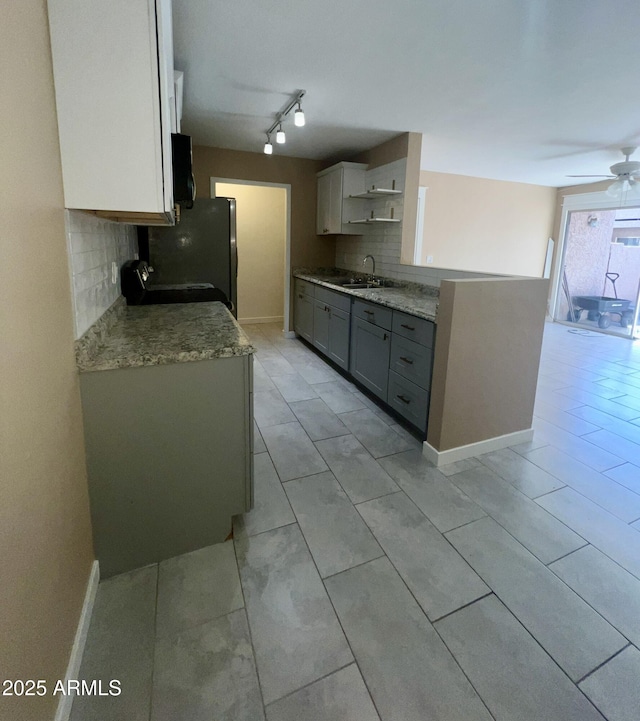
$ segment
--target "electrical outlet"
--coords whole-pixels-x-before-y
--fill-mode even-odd
[[[118,267],[116,262],[112,260],[111,269],[111,280],[112,284],[116,284],[117,283],[118,273]]]
[[[429,264],[433,263],[433,256],[429,255],[426,259],[427,264]]]

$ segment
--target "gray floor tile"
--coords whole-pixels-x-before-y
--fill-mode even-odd
[[[638,521],[635,522],[630,526],[640,531],[640,518]]]
[[[556,447],[597,471],[603,471],[623,463],[623,459],[589,442],[539,418],[534,418],[533,425],[535,433],[539,435],[551,445]]]
[[[442,473],[426,460],[420,450],[412,450],[380,459],[379,463],[437,528],[443,532],[485,516],[485,512],[453,484]]]
[[[511,449],[507,448],[486,454],[479,457],[481,462],[531,499],[562,487],[565,483],[544,470]]]
[[[599,430],[599,426],[593,424],[568,413],[541,400],[536,399],[534,410],[534,415],[565,430],[575,435],[579,436]]]
[[[287,403],[307,400],[318,397],[316,392],[301,375],[295,373],[287,375],[273,375],[272,379],[276,386]]]
[[[544,563],[549,563],[584,545],[586,541],[550,514],[545,512],[541,513],[538,505],[500,478],[488,468],[482,467],[450,477],[454,483],[523,545]]]
[[[629,647],[581,683],[580,688],[606,716],[609,721],[637,721],[640,707],[640,651],[633,647]]]
[[[573,529],[589,542],[638,578],[640,578],[640,537],[636,530],[570,488],[564,488],[537,499],[537,503]]]
[[[583,406],[572,410],[570,414],[586,419],[600,427],[636,443],[640,443],[640,427],[636,426],[634,421],[623,421],[608,414],[588,406]]]
[[[382,546],[387,555],[429,618],[433,620],[443,616],[487,594],[491,591],[404,493],[398,493],[360,504],[358,510]]]
[[[345,426],[337,415],[319,398],[291,403],[290,407],[312,441],[315,441],[350,434],[349,429]]]
[[[247,535],[254,535],[295,522],[295,517],[292,511],[268,452],[254,456],[254,508],[243,516],[234,518],[234,533],[240,526]]]
[[[314,387],[318,394],[334,413],[342,413],[365,408],[364,403],[351,393],[345,381],[333,381],[327,383],[317,384]]]
[[[606,429],[584,435],[584,439],[593,444],[601,448],[608,450],[628,462],[640,461],[640,446],[638,443],[623,437]]]
[[[605,721],[602,717],[560,669],[495,596],[489,596],[437,622],[435,626],[460,665],[483,699],[497,721]]]
[[[301,533],[297,525],[291,525],[253,537],[240,538],[236,543],[239,567],[264,701],[268,704],[352,662],[353,657]]]
[[[279,376],[289,374],[295,374],[296,372],[292,365],[279,353],[276,355],[270,356],[265,359],[261,356],[260,360],[267,374],[272,378],[277,375]]]
[[[327,589],[337,611],[382,721],[490,721],[490,715],[392,566],[388,559],[382,558],[344,572],[326,580]]]
[[[288,482],[284,487],[321,576],[325,577],[383,555],[382,550],[331,472],[326,472],[321,474]]]
[[[267,721],[379,721],[379,718],[356,664],[352,664],[267,707]]]
[[[624,395],[613,399],[613,402],[623,406],[627,409],[629,409],[637,415],[640,411],[640,395],[633,393],[635,394]]]
[[[626,407],[611,400],[613,393],[607,393],[606,389],[603,390],[608,395],[605,397],[579,389],[569,387],[560,389],[557,392],[562,395],[566,395],[581,401],[586,405],[597,409],[623,420],[630,420],[637,417],[638,411]]]
[[[258,426],[261,430],[267,427],[295,421],[295,417],[282,397],[278,390],[272,390],[270,391],[259,391],[254,393],[254,417]]]
[[[390,425],[390,428],[400,435],[401,438],[407,442],[412,449],[416,449],[421,451],[423,446],[423,442],[410,433],[406,428],[396,422],[395,422]]]
[[[525,455],[531,451],[548,445],[545,440],[535,436],[531,441],[527,442],[510,446],[511,449],[520,455]]]
[[[253,453],[256,454],[266,452],[266,447],[264,443],[263,439],[256,422],[254,421],[254,432],[253,449]]]
[[[289,360],[294,368],[305,380],[308,384],[321,384],[335,381],[340,379],[340,375],[328,365],[318,359],[313,358],[309,359]]]
[[[243,607],[244,603],[236,562],[233,542],[226,542],[204,548],[161,562],[159,567],[156,628],[157,637],[167,636],[203,623]]]
[[[266,427],[262,431],[263,437],[278,474],[282,482],[322,472],[328,470],[327,466],[300,424],[296,421],[286,424]]]
[[[353,434],[367,449],[375,458],[386,456],[410,449],[410,444],[393,431],[386,422],[370,409],[365,409],[341,414],[340,418]]]
[[[640,495],[636,494],[600,473],[588,467],[556,448],[550,446],[528,453],[527,458],[559,479],[572,488],[626,522],[630,522],[640,517]]]
[[[627,641],[584,601],[492,519],[486,518],[447,533],[447,538],[507,607],[575,682],[579,680],[626,645]]]
[[[551,564],[549,568],[634,644],[640,647],[640,581],[594,547],[587,546]]]
[[[640,466],[635,464],[627,463],[606,471],[604,475],[640,495]],[[637,462],[640,463],[640,458]]]
[[[95,602],[80,671],[78,678],[88,680],[102,680],[104,688],[109,688],[109,682],[113,679],[121,680],[122,693],[118,696],[75,695],[70,721],[148,721],[150,708],[153,665],[156,590],[157,584],[157,566],[153,565],[102,581],[99,586]]]
[[[253,366],[253,374],[254,392],[274,390],[276,386],[264,369],[261,363],[256,359],[254,359]]]
[[[470,458],[443,465],[437,468],[442,474],[448,477],[449,476],[481,466],[481,462],[476,458]]]
[[[316,446],[328,464],[330,468],[353,503],[357,503],[400,490],[390,477],[354,436],[349,435],[317,442]]]
[[[175,721],[179,719],[195,721],[258,721],[264,718],[264,714],[249,632],[244,610],[239,610],[210,622],[158,641],[156,645],[152,712],[151,721]]]

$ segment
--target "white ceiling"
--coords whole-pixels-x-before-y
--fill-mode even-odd
[[[174,0],[175,67],[186,71],[183,131],[192,134],[195,143],[261,152],[267,127],[297,89],[305,89],[306,128],[298,129],[288,119],[286,146],[274,146],[274,153],[311,158],[343,158],[407,130],[423,133],[422,169],[557,186],[587,181],[566,179],[569,173],[608,173],[609,165],[623,159],[618,149],[623,145],[640,144],[640,95],[638,49],[640,42],[640,2],[634,0],[342,0]]]

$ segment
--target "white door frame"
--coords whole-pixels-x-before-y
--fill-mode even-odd
[[[560,295],[561,275],[564,264],[564,259],[566,251],[566,234],[570,212],[582,210],[617,210],[623,208],[640,207],[640,200],[626,200],[614,199],[607,195],[605,190],[580,194],[566,195],[563,200],[561,219],[557,248],[556,259],[552,281],[552,292],[549,305],[552,319],[556,319],[558,302]]]
[[[217,177],[210,177],[210,197],[215,199],[215,183],[223,183],[264,187],[275,187],[285,189],[286,193],[285,234],[285,257],[284,280],[284,310],[283,331],[286,336],[291,332],[290,325],[290,301],[291,279],[291,185],[281,183]]]

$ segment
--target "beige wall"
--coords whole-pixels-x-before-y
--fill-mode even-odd
[[[503,279],[480,280],[445,280],[441,282],[427,441],[434,449],[442,451],[531,428],[549,281],[541,279]]]
[[[426,195],[423,241],[423,265],[427,256],[433,256],[433,265],[437,267],[479,272],[537,277],[542,275],[548,238],[552,232],[556,199],[556,188],[425,171],[420,172],[420,185],[428,188]]]
[[[318,161],[274,155],[268,156],[263,153],[254,153],[204,146],[194,146],[193,151],[193,161],[198,197],[209,197],[211,177],[223,178],[231,180],[246,180],[290,185],[291,221],[290,233],[291,241],[291,267],[333,267],[335,254],[335,238],[316,236],[316,174],[323,165]],[[290,303],[290,314],[292,319],[292,303]]]
[[[265,322],[282,320],[284,309],[286,227],[286,189],[276,187],[222,183],[216,183],[216,195],[236,198],[236,208],[238,263],[238,319],[242,322]]]
[[[3,115],[0,137],[0,205],[2,260],[0,267],[1,348],[0,403],[0,664],[2,678],[55,680],[64,677],[93,558],[78,385],[73,348],[73,320],[64,224],[62,185],[45,0],[4,3],[0,35]],[[3,721],[52,719],[58,699],[49,695],[41,698],[0,698],[0,717]]]
[[[210,178],[215,177],[233,180],[247,180],[291,185],[291,267],[303,267],[334,266],[335,239],[316,236],[316,172],[322,167],[318,161],[259,153],[255,153],[203,146],[195,146],[193,150],[194,173],[196,180],[198,197],[209,197]]]

